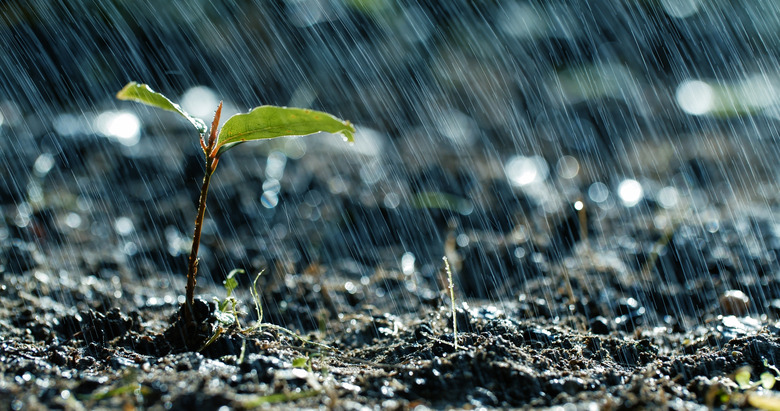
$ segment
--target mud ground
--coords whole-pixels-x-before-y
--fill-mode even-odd
[[[776,392],[757,383],[765,372],[774,377],[780,356],[780,265],[780,228],[770,216],[777,202],[739,197],[739,204],[715,195],[718,172],[706,158],[689,158],[671,164],[669,173],[686,177],[688,192],[676,208],[663,208],[650,196],[635,207],[598,205],[586,199],[582,211],[572,207],[595,178],[584,173],[572,181],[552,175],[545,190],[530,194],[510,186],[490,157],[462,158],[443,152],[404,156],[404,141],[371,141],[399,154],[381,163],[364,145],[342,149],[336,139],[288,140],[231,154],[221,161],[210,198],[198,289],[203,325],[199,346],[185,346],[172,327],[184,294],[187,242],[201,167],[189,135],[161,138],[153,127],[137,146],[127,147],[100,136],[27,136],[29,152],[2,153],[5,168],[0,245],[0,409],[156,409],[283,408],[386,409],[548,407],[590,409],[742,407],[777,403]],[[225,300],[224,277],[238,267],[237,314],[218,310],[216,300]],[[450,260],[454,277],[456,334],[443,256]],[[256,284],[262,307],[255,307],[251,293],[256,273],[263,271]],[[260,196],[275,179],[276,203]],[[420,165],[409,158],[446,159]],[[748,371],[752,385],[735,381]],[[431,200],[434,187],[449,195]]]

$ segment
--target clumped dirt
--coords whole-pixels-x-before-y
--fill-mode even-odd
[[[327,143],[308,142],[312,154],[296,160],[292,155],[296,139],[224,158],[217,173],[204,238],[196,314],[201,327],[186,339],[177,323],[184,286],[186,243],[200,169],[189,137],[143,141],[130,149],[101,137],[86,135],[54,146],[55,136],[30,139],[30,153],[3,154],[3,160],[34,173],[17,175],[3,196],[0,238],[0,407],[7,409],[63,408],[238,409],[261,406],[406,409],[416,407],[543,407],[567,404],[584,409],[743,407],[772,394],[770,389],[739,387],[734,373],[748,366],[754,382],[780,361],[779,231],[772,219],[743,202],[739,209],[708,197],[708,187],[691,184],[687,207],[664,209],[650,199],[630,209],[615,205],[609,209],[587,201],[583,211],[572,207],[575,198],[527,196],[491,171],[490,158],[468,159],[487,165],[464,174],[466,160],[417,167],[400,160],[383,171],[383,181],[366,177],[366,155]],[[232,268],[243,268],[236,293],[239,323],[232,314],[220,312],[214,299],[226,298],[220,282]],[[468,206],[420,202],[431,192],[430,179],[454,184],[435,187],[468,202]],[[281,173],[277,205],[262,206],[263,184]],[[456,335],[443,256],[449,257],[455,277]],[[255,273],[264,270],[258,281],[264,324],[260,324],[250,291]],[[553,213],[544,210],[543,202],[564,204]],[[578,188],[584,192],[592,180],[583,175]],[[674,172],[687,173],[689,163],[682,162]],[[402,200],[382,198],[389,192]],[[694,205],[706,200],[706,210]]]

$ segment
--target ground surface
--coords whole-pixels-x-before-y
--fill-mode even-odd
[[[0,409],[202,409],[272,407],[408,409],[494,407],[642,408],[775,407],[777,387],[749,386],[761,380],[769,386],[780,365],[780,249],[777,106],[780,17],[771,2],[743,1],[333,1],[0,1],[0,301]],[[175,322],[184,293],[186,258],[203,167],[196,139],[178,117],[111,100],[115,92],[129,80],[147,82],[205,118],[223,97],[228,113],[266,104],[313,107],[350,119],[360,128],[354,147],[323,136],[247,145],[224,155],[213,181],[201,251],[199,285],[200,340],[185,347]],[[235,268],[244,269],[234,293],[240,318],[215,310],[214,298],[226,299],[222,281]],[[628,180],[627,198],[636,193],[635,179],[645,195],[637,204],[624,205],[618,188]],[[456,312],[454,329],[444,255],[452,266]],[[263,271],[257,282],[265,325],[260,325],[251,292],[256,274]]]
[[[204,238],[198,294],[209,303],[198,303],[204,319],[202,339],[196,347],[185,347],[171,326],[183,297],[186,249],[200,169],[191,135],[164,136],[151,127],[137,146],[127,147],[97,135],[26,137],[28,150],[1,155],[8,169],[33,172],[5,176],[0,236],[0,407],[4,409],[64,408],[69,409],[199,409],[271,407],[402,408],[569,406],[580,408],[667,407],[680,410],[715,406],[740,407],[767,399],[772,390],[739,387],[733,376],[748,366],[752,382],[780,361],[780,265],[780,227],[771,219],[772,200],[755,205],[742,196],[738,205],[712,195],[714,178],[698,184],[695,176],[720,176],[706,159],[681,159],[669,171],[689,177],[688,191],[675,207],[664,208],[648,198],[632,208],[586,202],[583,212],[571,208],[579,192],[586,192],[590,177],[566,181],[554,175],[535,193],[512,188],[489,157],[447,157],[446,150],[434,153],[447,161],[420,163],[432,153],[403,156],[404,142],[370,141],[367,146],[391,147],[399,156],[382,162],[361,144],[342,151],[338,139],[290,140],[225,156],[216,175]],[[221,282],[232,268],[245,268],[236,291],[240,325],[229,314],[217,313],[213,297],[226,298]],[[457,334],[453,333],[452,313],[442,257],[448,256],[454,273]],[[250,293],[255,273],[265,270],[257,282],[266,326],[256,325],[258,315]],[[440,186],[450,197],[430,194]],[[565,184],[572,184],[574,195],[567,197]]]

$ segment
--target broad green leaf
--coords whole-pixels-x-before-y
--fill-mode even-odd
[[[355,129],[349,122],[337,118],[327,113],[306,109],[269,106],[260,106],[245,114],[234,115],[225,122],[219,134],[218,144],[219,154],[242,142],[288,136],[301,136],[324,132],[343,135],[347,141],[352,142]]]
[[[179,105],[174,103],[163,95],[153,90],[147,84],[142,84],[132,81],[127,84],[124,88],[117,93],[116,97],[121,100],[126,100],[138,102],[151,106],[178,113],[184,117],[197,129],[200,134],[205,134],[207,130],[206,125],[202,120],[193,117],[181,109]]]

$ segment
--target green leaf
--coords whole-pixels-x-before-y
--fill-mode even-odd
[[[343,135],[347,141],[353,142],[355,129],[348,121],[341,120],[327,113],[306,109],[269,106],[260,106],[245,114],[234,115],[225,122],[219,134],[218,147],[218,155],[232,147],[243,142],[257,140],[288,136],[303,136],[323,132]]]
[[[298,357],[294,359],[293,358],[292,366],[295,368],[306,368],[308,362],[308,358],[306,357]]]
[[[216,317],[217,321],[225,325],[230,325],[234,323],[235,321],[235,317],[233,313],[225,312],[222,310],[214,313]]]
[[[124,88],[117,93],[116,97],[121,100],[126,100],[138,102],[151,106],[178,113],[184,117],[197,129],[200,134],[205,134],[207,130],[206,125],[202,120],[193,117],[181,109],[179,105],[174,103],[163,95],[153,90],[147,84],[141,84],[134,81],[127,83]]]
[[[242,274],[246,272],[242,269],[232,269],[223,282],[223,285],[226,290],[226,296],[229,298],[234,290],[238,287],[238,283],[235,277],[238,274]]]
[[[775,376],[768,372],[765,372],[760,375],[760,381],[762,386],[766,389],[772,389],[776,381],[776,380]]]
[[[735,373],[734,379],[741,389],[749,389],[752,385],[750,381],[751,373],[750,367],[740,367]]]

